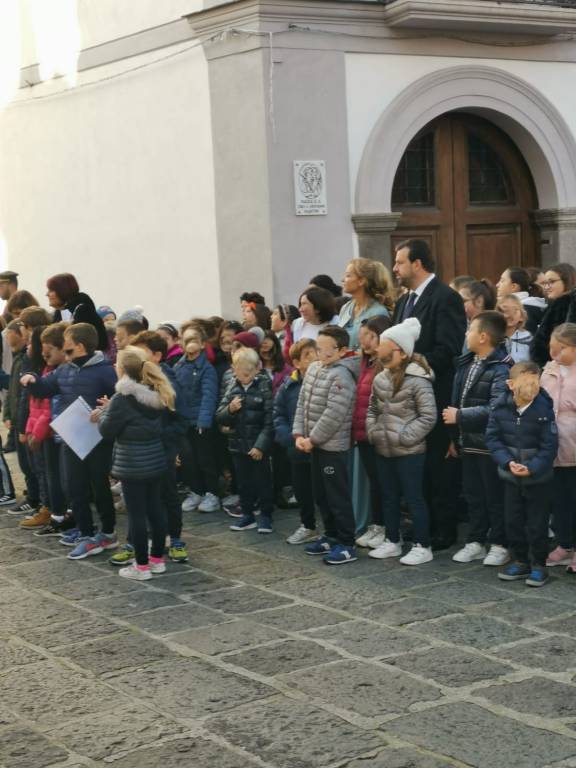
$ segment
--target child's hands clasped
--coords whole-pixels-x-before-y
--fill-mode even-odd
[[[249,452],[248,450],[248,454],[253,460],[257,461],[261,461],[263,457],[263,453],[260,449],[253,447]]]
[[[300,436],[296,438],[295,444],[297,449],[304,452],[309,453],[313,450],[313,444],[309,437],[307,438]]]
[[[519,477],[525,477],[530,476],[530,472],[526,466],[522,464],[515,462],[510,462],[509,467],[512,474]]]
[[[241,409],[242,405],[242,398],[239,396],[235,396],[231,401],[229,405],[229,409],[230,413],[234,413]]]
[[[20,379],[20,384],[25,387],[29,384],[33,383],[36,381],[36,377],[34,375],[30,374],[24,374]]]
[[[448,407],[443,410],[442,415],[444,423],[448,425],[453,425],[457,424],[457,419],[458,409],[454,407]]]

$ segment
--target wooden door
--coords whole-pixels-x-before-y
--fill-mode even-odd
[[[470,274],[476,277],[486,277],[495,282],[507,266],[518,265],[531,266],[540,264],[535,230],[529,213],[537,207],[537,200],[531,175],[518,149],[506,135],[490,123],[475,116],[459,113],[452,113],[443,116],[424,128],[409,145],[396,173],[393,192],[393,210],[402,212],[402,217],[392,239],[394,244],[411,237],[427,240],[436,259],[438,273],[445,282],[460,274]]]

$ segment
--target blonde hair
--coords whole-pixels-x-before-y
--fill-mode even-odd
[[[232,362],[233,366],[242,365],[250,365],[257,369],[260,363],[260,359],[256,351],[250,348],[243,347],[235,351],[232,356]]]
[[[387,308],[391,312],[394,307],[396,295],[391,276],[389,271],[382,262],[365,258],[356,258],[349,262],[349,266],[353,269],[357,277],[365,280],[365,291],[370,297]]]
[[[500,300],[499,305],[500,309],[505,303],[512,303],[521,313],[522,320],[521,323],[522,328],[526,322],[527,318],[527,313],[522,302],[518,297],[513,294],[509,294],[504,298]]]
[[[576,323],[564,323],[557,326],[550,336],[562,344],[572,347],[576,347]]]
[[[138,347],[129,346],[118,352],[117,364],[122,373],[131,379],[148,387],[157,392],[163,405],[171,411],[175,411],[175,394],[171,384],[158,365],[149,361],[144,351]]]

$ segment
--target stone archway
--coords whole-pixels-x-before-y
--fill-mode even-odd
[[[541,230],[543,264],[559,260],[573,261],[576,250],[576,140],[557,109],[537,90],[525,81],[498,68],[479,66],[446,67],[423,77],[408,87],[391,102],[374,127],[364,150],[356,184],[354,225],[359,237],[361,255],[390,259],[390,233],[395,227],[400,214],[391,212],[391,194],[396,169],[409,142],[427,123],[447,112],[463,110],[483,116],[509,134],[524,156],[535,182],[540,209],[533,214]]]

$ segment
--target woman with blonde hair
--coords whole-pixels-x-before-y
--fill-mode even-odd
[[[504,316],[506,320],[506,345],[508,352],[513,359],[515,363],[530,361],[530,345],[532,341],[532,335],[525,327],[527,316],[526,310],[521,300],[516,296],[511,294],[499,301],[498,309]]]
[[[159,367],[148,360],[145,351],[139,348],[129,346],[118,353],[116,394],[92,414],[104,439],[114,440],[111,475],[121,481],[129,520],[129,538],[135,550],[135,563],[123,568],[119,572],[122,577],[140,581],[152,579],[152,574],[164,573],[166,569],[163,557],[166,533],[166,524],[161,501],[161,479],[168,466],[162,438],[164,417],[167,411],[175,411],[175,393],[170,383]],[[148,550],[149,531],[152,541],[150,556]]]
[[[350,339],[350,349],[358,350],[360,346],[359,334],[363,321],[382,315],[391,318],[394,305],[395,296],[392,279],[389,270],[379,261],[363,258],[356,258],[349,262],[342,281],[343,289],[351,298],[341,309],[337,324],[348,332]]]

